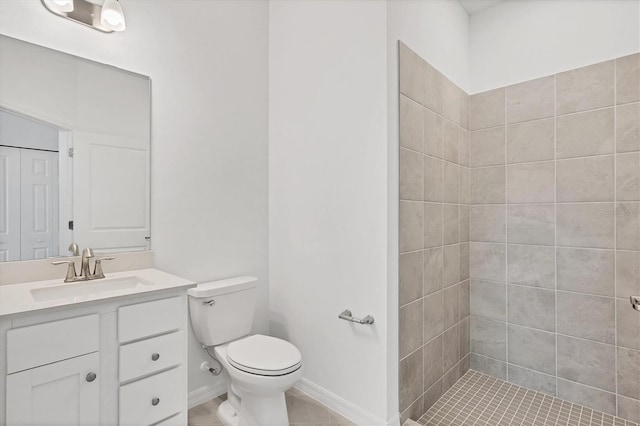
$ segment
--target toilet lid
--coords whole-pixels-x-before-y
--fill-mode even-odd
[[[227,359],[233,366],[243,371],[254,374],[265,375],[283,375],[297,370],[301,364],[301,352],[292,344],[284,340],[268,336],[258,334],[247,337],[231,343],[227,349]]]

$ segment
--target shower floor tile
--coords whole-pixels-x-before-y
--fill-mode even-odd
[[[538,392],[474,371],[470,370],[450,389],[443,395],[419,421],[420,424],[428,426],[578,426],[639,426],[638,424],[628,421]]]

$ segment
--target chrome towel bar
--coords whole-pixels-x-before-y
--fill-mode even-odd
[[[368,315],[362,319],[353,317],[351,312],[348,308],[338,315],[339,320],[340,319],[345,320],[347,321],[365,325],[370,325],[374,323],[374,317],[370,315]]]

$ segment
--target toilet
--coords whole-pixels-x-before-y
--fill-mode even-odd
[[[231,279],[202,283],[188,290],[191,323],[197,339],[206,347],[214,347],[215,357],[223,367],[224,373],[228,381],[228,398],[218,409],[218,416],[225,426],[289,426],[284,392],[299,381],[302,375],[302,359],[300,351],[290,342],[277,338],[258,334],[250,335],[256,303],[257,279],[253,277],[238,277]]]

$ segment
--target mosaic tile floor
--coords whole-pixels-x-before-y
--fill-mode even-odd
[[[428,426],[594,426],[639,426],[638,424],[618,418],[538,392],[527,389],[475,371],[469,371],[419,420],[420,424]]]

